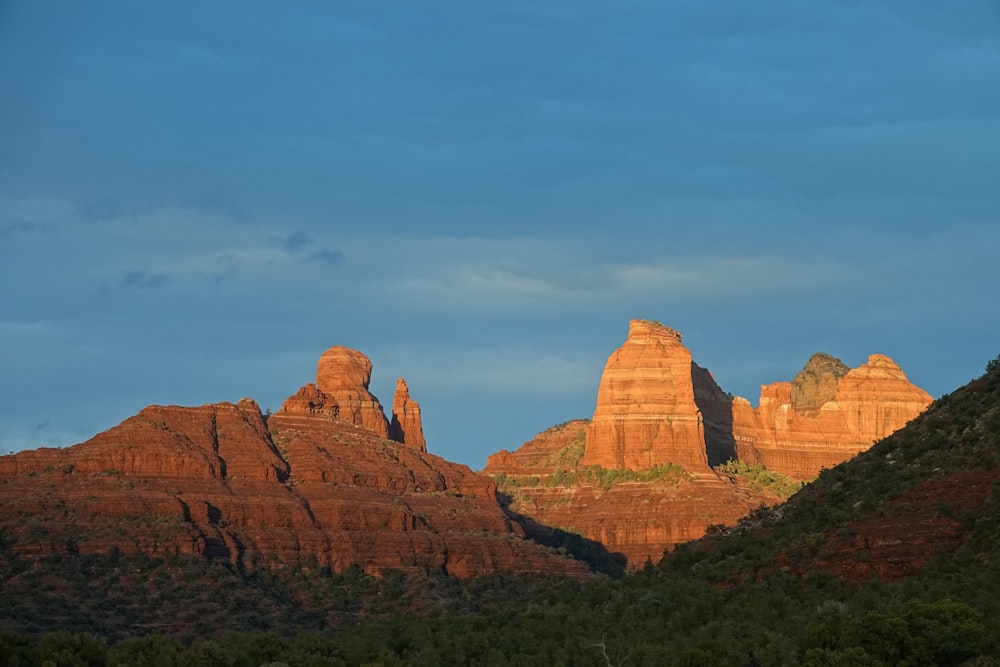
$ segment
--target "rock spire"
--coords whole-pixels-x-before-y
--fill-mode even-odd
[[[389,438],[405,444],[422,452],[427,452],[422,426],[421,415],[419,404],[410,397],[408,385],[403,378],[398,378],[393,401],[392,417],[389,427]]]

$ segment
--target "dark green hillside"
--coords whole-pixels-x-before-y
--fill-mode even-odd
[[[1000,363],[993,361],[985,375],[934,402],[927,411],[898,432],[845,463],[826,471],[783,505],[755,513],[736,528],[681,547],[663,563],[666,569],[691,568],[705,578],[720,580],[758,575],[776,569],[802,574],[824,568],[852,578],[866,578],[873,573],[889,580],[909,576],[934,558],[956,553],[988,560],[998,549],[997,527],[1000,478]]]
[[[587,583],[494,577],[465,583],[446,578],[389,576],[382,580],[297,573],[262,580],[237,571],[204,574],[197,587],[221,574],[214,607],[204,600],[157,598],[192,623],[185,634],[145,626],[70,625],[70,613],[61,617],[65,627],[88,633],[36,634],[45,615],[35,612],[31,628],[15,623],[36,599],[57,610],[59,592],[18,562],[4,566],[4,625],[19,632],[0,636],[0,664],[118,665],[126,664],[254,666],[271,663],[294,665],[774,665],[1000,665],[1000,362],[985,375],[940,400],[908,427],[853,460],[825,473],[778,509],[758,512],[738,527],[678,548],[661,563],[617,580],[602,578]],[[151,612],[112,580],[126,576],[128,565],[119,563],[115,576],[88,571],[61,584],[72,610],[95,617],[111,604],[136,614]],[[188,576],[184,567],[169,571],[172,581]],[[163,577],[155,567],[138,579]],[[32,586],[9,587],[23,576]],[[106,644],[131,633],[142,636]]]

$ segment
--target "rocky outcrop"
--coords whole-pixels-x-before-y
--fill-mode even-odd
[[[665,551],[680,543],[703,537],[711,525],[733,526],[741,518],[760,506],[777,504],[781,499],[765,491],[757,491],[734,479],[709,473],[702,475],[679,475],[658,481],[618,483],[606,488],[596,484],[550,484],[543,480],[527,485],[518,485],[511,494],[513,501],[509,509],[518,517],[528,517],[532,523],[561,529],[600,543],[608,552],[620,555],[627,569],[641,568],[647,559],[658,562]]]
[[[583,563],[559,556],[528,540],[497,503],[494,481],[426,452],[423,444],[406,446],[385,438],[371,417],[379,404],[366,390],[371,363],[361,354],[335,347],[321,359],[316,385],[307,385],[286,401],[281,411],[266,418],[252,399],[196,407],[152,406],[82,444],[64,449],[41,449],[0,457],[0,531],[13,538],[16,551],[27,555],[105,553],[115,549],[125,554],[164,556],[177,553],[224,559],[252,568],[282,568],[315,562],[340,572],[354,563],[375,574],[386,568],[439,571],[463,577],[506,572],[544,572],[586,577]],[[397,394],[409,423],[420,425],[414,403]],[[413,426],[404,436],[421,433]]]
[[[331,419],[336,419],[339,415],[339,406],[332,397],[328,396],[312,383],[308,383],[299,389],[296,393],[286,399],[280,409],[281,413],[320,416],[324,416]]]
[[[372,362],[361,352],[342,346],[336,346],[324,351],[318,362],[315,386],[307,385],[281,407],[281,412],[292,414],[303,414],[303,407],[308,414],[321,414],[366,428],[383,438],[388,437],[389,423],[379,401],[369,390],[372,368]]]
[[[485,471],[503,482],[519,520],[569,531],[600,542],[609,551],[626,555],[630,567],[641,566],[647,556],[657,559],[664,548],[702,536],[711,524],[730,525],[761,504],[771,504],[783,499],[768,491],[751,489],[739,475],[717,473],[710,468],[735,458],[799,479],[813,478],[821,468],[838,464],[904,425],[930,403],[930,396],[912,384],[890,358],[873,354],[865,365],[853,370],[831,355],[815,354],[793,381],[762,386],[759,408],[720,389],[709,371],[695,364],[679,333],[654,321],[632,320],[626,342],[610,356],[602,376],[591,424],[574,422],[574,429],[585,429],[585,447],[582,458],[573,458],[559,430],[549,429],[514,452],[504,450],[489,457]],[[612,479],[608,471],[643,471],[667,464],[677,465],[684,475],[670,483],[633,481],[604,487],[593,479]]]
[[[278,414],[324,417],[328,419],[344,421],[367,429],[379,437],[391,439],[423,452],[427,451],[422,424],[419,404],[410,397],[408,386],[403,378],[398,379],[394,397],[391,421],[387,419],[379,400],[369,390],[372,368],[372,362],[361,352],[341,346],[336,346],[325,351],[318,361],[316,383],[310,383],[302,387],[285,401]]]
[[[901,368],[889,357],[879,354],[869,355],[868,363],[852,370],[840,381],[835,399],[836,410],[843,414],[849,430],[854,433],[858,433],[863,444],[867,446],[892,434],[926,409],[933,400],[928,393],[910,383]],[[833,405],[825,404],[828,413],[833,414],[835,409]]]
[[[887,356],[876,354],[870,356],[867,363],[845,373],[834,358],[814,356],[793,383],[781,382],[762,386],[759,404],[755,410],[746,399],[735,399],[733,403],[733,433],[739,458],[751,463],[760,463],[769,469],[802,479],[814,477],[823,468],[833,467],[896,431],[923,411],[933,401],[929,394],[909,382],[900,367]],[[835,391],[831,394],[832,379],[837,377]]]
[[[527,540],[496,503],[494,483],[461,465],[380,438],[367,429],[319,416],[276,414],[265,420],[251,402],[185,408],[153,406],[85,443],[70,448],[29,451],[0,458],[0,528],[12,535],[21,553],[98,553],[117,549],[123,553],[156,556],[180,553],[227,559],[251,567],[288,567],[315,561],[338,572],[356,563],[368,571],[429,569],[466,577],[498,572],[551,572],[582,576],[586,570],[581,563],[556,557]]]
[[[702,416],[695,402],[691,353],[682,343],[681,333],[655,322],[632,320],[626,342],[612,354],[605,366],[598,390],[596,406],[587,434],[583,464],[622,469],[645,469],[658,464],[675,463],[691,470],[709,471]]]
[[[815,476],[821,468],[836,465],[900,428],[928,406],[932,397],[909,382],[899,366],[884,355],[871,355],[867,363],[853,370],[837,358],[821,353],[814,355],[792,381],[763,385],[758,409],[754,409],[747,400],[724,393],[707,370],[693,363],[679,333],[654,321],[632,320],[625,344],[613,353],[607,363],[598,390],[597,405],[588,430],[583,464],[611,468],[639,470],[666,463],[675,463],[692,472],[702,472],[731,458],[762,464],[772,470],[803,479]]]
[[[583,455],[584,439],[590,420],[580,419],[566,422],[543,431],[514,451],[503,450],[489,456],[483,473],[489,475],[528,475],[551,474],[562,468],[575,467]]]
[[[398,378],[394,396],[392,414],[388,436],[392,439],[423,452],[427,451],[423,431],[419,404],[410,398],[408,385],[403,378]]]
[[[822,353],[816,353],[808,361],[804,367],[791,382],[791,404],[794,410],[800,414],[811,416],[817,416],[822,406],[836,396],[839,381],[849,372],[850,368],[839,359],[828,354]]]

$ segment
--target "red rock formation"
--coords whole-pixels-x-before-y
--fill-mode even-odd
[[[868,363],[845,373],[830,371],[826,377],[812,384],[818,389],[795,395],[792,383],[782,382],[762,386],[759,406],[754,410],[746,399],[733,399],[733,431],[738,457],[751,463],[760,463],[769,469],[802,479],[814,477],[823,467],[831,467],[846,460],[897,430],[923,411],[932,401],[930,395],[909,382],[901,369],[888,357],[876,354],[869,357]],[[815,355],[800,377],[816,374]],[[838,378],[831,396],[831,375]]]
[[[706,454],[709,465],[714,467],[723,464],[736,457],[732,425],[732,397],[720,388],[708,370],[692,362],[691,371],[695,403],[703,421]]]
[[[423,452],[427,451],[426,444],[423,433],[420,409],[419,404],[410,398],[408,386],[403,378],[398,378],[393,403],[392,418],[389,428],[388,437]]]
[[[503,450],[489,456],[483,473],[489,475],[528,475],[551,474],[561,467],[566,467],[571,463],[575,466],[583,452],[583,440],[590,420],[581,419],[567,422],[550,428],[542,432],[513,452]],[[572,445],[578,445],[574,452]]]
[[[337,418],[339,414],[339,406],[332,397],[328,396],[312,383],[308,383],[299,389],[297,393],[287,398],[282,405],[279,411],[283,413],[294,414],[324,416],[333,419]]]
[[[731,524],[758,505],[776,503],[777,497],[737,486],[738,479],[717,475],[709,468],[736,457],[800,479],[812,477],[823,467],[832,467],[898,429],[927,406],[931,397],[908,382],[900,369],[886,357],[874,354],[864,366],[851,370],[830,355],[816,354],[793,381],[763,386],[759,407],[755,411],[746,400],[725,394],[707,370],[693,363],[679,333],[657,323],[632,320],[627,341],[609,358],[601,381],[593,419],[586,429],[586,445],[580,466],[640,470],[667,463],[680,464],[689,474],[688,480],[674,486],[632,482],[605,489],[573,481],[552,485],[552,476],[563,472],[561,479],[573,479],[574,465],[566,465],[565,444],[550,429],[512,453],[504,450],[490,457],[484,473],[518,477],[509,491],[516,501],[512,508],[536,523],[573,531],[602,543],[607,549],[627,555],[631,566],[640,566],[647,556],[656,559],[665,547],[702,536],[709,524]],[[534,476],[542,479],[533,486],[524,486]]]
[[[769,493],[749,489],[737,478],[718,474],[706,468],[703,473],[691,473],[677,467],[652,481],[627,481],[608,486],[589,481],[594,468],[581,465],[581,449],[588,431],[588,420],[576,420],[543,431],[514,452],[502,451],[489,457],[484,473],[497,476],[504,481],[503,491],[511,497],[510,511],[529,531],[542,535],[546,528],[572,532],[600,543],[608,551],[625,557],[627,568],[640,568],[648,558],[658,562],[665,550],[679,543],[700,538],[712,524],[733,525],[743,516],[763,504],[772,505],[781,499]],[[710,377],[700,377],[699,382],[711,381]]]
[[[879,354],[872,354],[864,365],[852,370],[839,382],[835,402],[840,412],[844,415],[849,431],[859,434],[865,447],[890,435],[925,410],[933,400],[928,393],[910,383],[901,368],[889,357]],[[821,416],[824,409],[832,413],[833,407],[826,403],[821,410]]]
[[[293,414],[312,414],[319,413],[366,428],[382,437],[388,437],[388,421],[378,400],[368,389],[371,377],[372,363],[365,355],[358,351],[341,346],[335,346],[324,352],[318,361],[315,387],[307,385],[281,407],[281,412]]]
[[[816,353],[809,360],[804,367],[791,382],[791,403],[796,412],[803,415],[814,416],[818,415],[821,408],[825,403],[835,398],[839,382],[851,369],[839,359],[824,353]]]
[[[106,552],[115,547],[124,553],[157,556],[180,553],[227,559],[253,567],[281,568],[315,560],[339,572],[354,562],[372,573],[388,567],[406,570],[430,568],[464,577],[499,572],[540,571],[584,576],[583,564],[555,556],[523,538],[521,528],[509,520],[496,501],[494,483],[462,466],[405,446],[392,444],[368,429],[322,415],[285,412],[265,419],[254,402],[246,400],[194,408],[150,406],[116,427],[72,448],[28,451],[0,458],[0,529],[15,537],[16,548],[26,554]]]
[[[750,489],[727,478],[708,473],[665,482],[630,482],[617,484],[605,490],[593,484],[550,486],[542,483],[532,486],[518,486],[511,510],[540,524],[575,533],[599,542],[610,552],[624,555],[628,569],[641,568],[648,558],[657,563],[665,551],[677,544],[702,537],[710,525],[735,525],[739,519],[760,506],[776,504],[780,499],[768,493]]]
[[[594,415],[588,430],[583,464],[614,468],[644,469],[659,464],[674,463],[695,471],[709,471],[702,417],[695,402],[691,353],[684,347],[679,333],[658,323],[633,319],[625,344],[613,353],[606,364],[600,383]]]

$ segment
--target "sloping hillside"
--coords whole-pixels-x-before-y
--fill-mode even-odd
[[[1000,361],[992,361],[986,374],[933,403],[928,410],[902,429],[851,460],[824,472],[782,506],[754,513],[735,528],[722,531],[676,550],[663,564],[668,568],[691,565],[718,580],[757,575],[775,568],[800,575],[824,570],[856,581],[873,576],[892,581],[912,575],[939,556],[960,554],[986,563],[997,553],[1000,492]]]

